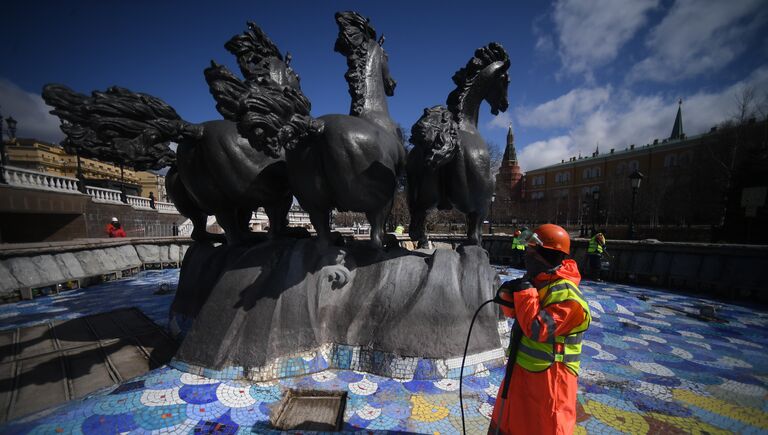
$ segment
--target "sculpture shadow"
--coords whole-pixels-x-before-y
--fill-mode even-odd
[[[129,308],[60,322],[42,333],[20,341],[0,346],[0,352],[5,358],[0,367],[7,368],[3,373],[11,375],[0,378],[0,395],[7,393],[13,397],[11,417],[17,417],[84,396],[92,392],[143,374],[167,364],[176,351],[179,344],[136,308]],[[46,385],[43,398],[38,397],[41,385]],[[35,394],[21,394],[27,387],[31,387]],[[69,384],[66,388],[61,384]]]

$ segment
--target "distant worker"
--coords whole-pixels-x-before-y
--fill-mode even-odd
[[[589,277],[594,280],[600,281],[600,275],[602,264],[602,258],[605,251],[606,241],[603,233],[598,232],[592,236],[589,242],[587,251],[589,264]]]
[[[149,194],[150,208],[155,209],[155,203],[156,201],[153,192],[149,192]]]
[[[113,217],[110,224],[107,225],[107,233],[110,238],[118,238],[127,236],[119,221],[116,217]]]
[[[402,225],[397,225],[395,229],[395,234],[400,235],[402,235],[404,232],[404,226]]]
[[[520,230],[515,230],[513,234],[512,245],[512,266],[517,268],[524,267],[524,254],[526,246],[524,241],[522,238],[522,234]]]
[[[561,226],[545,224],[537,228],[529,239],[525,255],[526,273],[523,277],[506,282],[501,287],[501,298],[514,304],[514,308],[501,306],[505,315],[516,319],[510,344],[511,353],[504,381],[499,388],[488,433],[508,434],[573,434],[576,423],[576,409],[582,338],[591,321],[590,309],[578,287],[581,278],[576,262],[570,258],[570,237]],[[506,400],[502,396],[505,384],[509,384]]]

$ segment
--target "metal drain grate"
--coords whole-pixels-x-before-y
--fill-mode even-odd
[[[272,415],[272,424],[276,429],[285,430],[332,431],[339,431],[342,424],[347,395],[346,391],[296,390],[289,390]]]

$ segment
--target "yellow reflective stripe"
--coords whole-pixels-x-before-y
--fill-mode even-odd
[[[583,336],[583,332],[578,332],[580,333],[573,334],[565,337],[565,339],[564,343],[567,344],[579,344],[582,342]]]

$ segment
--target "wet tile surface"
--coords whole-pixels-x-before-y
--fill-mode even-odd
[[[585,338],[579,399],[577,433],[766,433],[768,427],[768,312],[718,302],[717,316],[725,322],[706,322],[697,317],[700,305],[713,303],[703,299],[622,285],[586,281],[580,286],[590,304],[595,320]],[[288,388],[336,390],[349,391],[344,418],[345,431],[367,433],[381,431],[423,433],[460,433],[461,427],[457,381],[453,379],[419,380],[397,380],[346,370],[331,370],[295,378],[259,383],[211,379],[165,367],[56,408],[0,426],[3,433],[269,433],[268,416]],[[142,273],[137,280],[111,283],[84,291],[69,303],[39,300],[17,304],[23,307],[0,306],[2,329],[42,322],[60,316],[77,316],[118,308],[122,304],[135,305],[162,324],[172,297],[152,295],[162,279],[175,279],[172,271]],[[503,370],[493,369],[465,378],[463,388],[467,433],[485,433]]]

